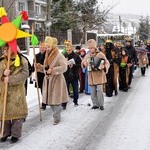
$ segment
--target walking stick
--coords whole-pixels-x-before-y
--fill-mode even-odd
[[[8,87],[8,83],[5,83],[4,97],[3,107],[2,116],[2,126],[1,135],[3,138],[4,130],[5,119],[6,109],[6,105],[7,95]],[[8,52],[8,58],[7,65],[7,69],[9,69],[10,63],[10,51],[11,51],[9,47]]]
[[[42,121],[41,107],[40,97],[39,90],[38,78],[37,73],[37,68],[35,67],[36,83],[37,87],[38,101],[39,109],[40,117],[40,121]],[[36,63],[36,58],[35,51],[35,47],[33,44],[33,51],[34,59],[34,63]],[[32,35],[34,35],[34,28],[35,26],[33,22],[32,27]]]

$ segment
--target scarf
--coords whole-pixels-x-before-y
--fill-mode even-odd
[[[52,50],[51,51],[50,53],[46,52],[44,64],[45,68],[49,68],[49,66],[50,66],[52,62],[55,58],[59,52],[58,48],[56,48]]]

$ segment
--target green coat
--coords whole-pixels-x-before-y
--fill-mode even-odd
[[[28,63],[26,59],[21,56],[21,64],[19,67],[15,67],[12,62],[11,60],[10,63],[10,68],[11,72],[9,78],[8,84],[8,88],[6,104],[6,113],[5,120],[9,120],[14,119],[24,118],[27,116],[28,112],[25,94],[25,85],[24,87],[25,82],[28,77],[29,73],[28,68]],[[3,75],[4,70],[5,70],[7,65],[7,61],[5,57],[2,56],[0,59],[0,97],[0,120],[2,116],[3,103],[4,99],[4,90],[5,86],[4,83],[1,78]]]

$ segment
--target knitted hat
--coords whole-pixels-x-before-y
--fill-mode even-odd
[[[88,49],[90,47],[96,48],[97,44],[95,40],[93,39],[89,39],[87,42]]]
[[[52,48],[56,48],[58,43],[58,40],[55,38],[48,36],[46,36],[45,41],[45,45],[52,46]]]
[[[82,52],[86,53],[86,51],[83,47],[80,51],[80,54]]]
[[[82,48],[80,46],[75,46],[77,47],[74,49],[79,50]]]

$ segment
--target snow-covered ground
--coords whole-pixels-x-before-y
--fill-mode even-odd
[[[118,96],[114,96],[110,98],[105,97],[105,111],[93,110],[86,104],[91,103],[90,95],[80,94],[78,107],[74,107],[73,103],[71,98],[68,104],[67,109],[62,111],[62,119],[59,125],[53,126],[52,123],[53,120],[51,108],[49,107],[44,111],[42,111],[42,117],[43,121],[40,121],[38,103],[37,90],[34,86],[34,84],[28,84],[28,92],[27,99],[29,110],[29,114],[23,126],[23,134],[19,142],[15,144],[10,144],[9,140],[5,143],[0,143],[0,149],[15,150],[83,150],[85,149],[92,150],[149,150],[150,148],[150,129],[149,131],[150,123],[150,116],[149,118],[150,110],[150,96],[149,91],[150,79],[149,81],[150,73],[150,69],[147,70],[146,77],[141,77],[140,73],[138,68],[135,72],[132,89],[127,92],[119,92]],[[29,58],[32,63],[32,59],[33,61],[32,49],[31,49]],[[35,50],[38,52],[38,49]]]

